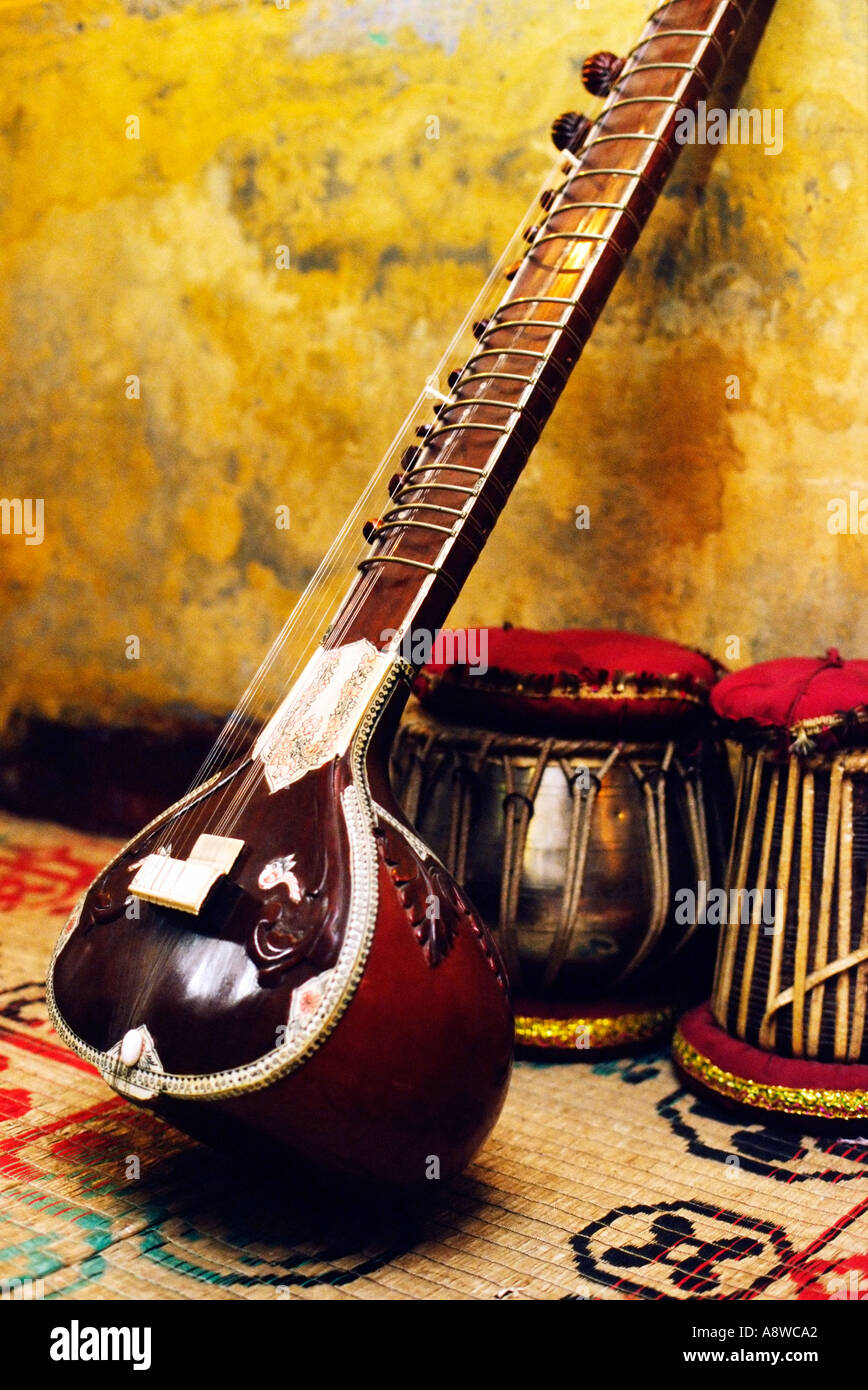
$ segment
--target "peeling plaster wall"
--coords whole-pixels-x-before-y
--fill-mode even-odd
[[[112,717],[140,702],[218,710],[231,707],[455,329],[547,169],[546,132],[553,114],[582,102],[578,66],[590,50],[628,47],[644,23],[648,0],[431,3],[427,0],[289,0],[288,7],[234,0],[60,0],[1,11],[0,496],[45,499],[45,542],[0,535],[0,720],[15,705]],[[453,617],[467,623],[624,625],[725,653],[728,637],[740,638],[738,663],[833,645],[868,656],[867,536],[829,534],[827,504],[855,488],[868,507],[865,410],[865,19],[857,0],[779,0],[740,104],[784,110],[783,152],[738,145],[717,151],[706,182],[696,175],[706,151],[688,150]],[[275,530],[276,506],[291,507],[291,530]],[[140,637],[141,659],[125,659],[127,635]],[[590,530],[575,528],[577,505],[590,507]],[[277,245],[290,246],[290,269],[275,267]],[[141,378],[140,400],[124,395],[129,374]],[[726,378],[739,376],[740,399],[726,400]],[[129,115],[140,119],[140,139],[125,138]],[[426,139],[430,115],[440,120],[440,139]]]

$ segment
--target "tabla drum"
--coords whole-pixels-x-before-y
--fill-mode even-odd
[[[767,662],[723,679],[712,700],[739,752],[736,817],[726,885],[725,924],[721,933],[711,999],[681,1020],[674,1044],[676,1061],[692,1085],[752,1111],[792,1116],[821,1126],[868,1119],[868,707],[868,661],[844,662],[834,649],[822,660],[799,658]]]
[[[707,730],[707,697],[717,671],[709,658],[659,639],[609,632],[540,633],[500,628],[475,633],[476,653],[484,633],[488,669],[471,674],[468,661],[436,661],[423,668],[393,750],[393,780],[406,814],[462,884],[496,934],[516,998],[516,1043],[525,1047],[556,1049],[578,1057],[646,1042],[669,1031],[683,997],[698,998],[709,983],[715,942],[695,920],[676,921],[676,891],[721,883],[730,791],[728,764]],[[454,652],[461,651],[460,632],[448,635]]]

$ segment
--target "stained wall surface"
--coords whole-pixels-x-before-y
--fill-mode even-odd
[[[579,64],[594,48],[626,49],[642,29],[647,0],[507,0],[433,4],[428,0],[259,0],[60,0],[2,8],[0,310],[0,496],[45,500],[44,541],[0,534],[0,718],[15,706],[115,716],[135,702],[228,709],[310,575],[548,169],[547,126],[558,111],[582,104]],[[780,153],[749,144],[687,152],[453,617],[466,623],[621,625],[702,646],[733,665],[795,651],[868,654],[868,535],[859,535],[859,503],[868,515],[865,406],[865,18],[858,0],[779,0],[740,102],[783,115]],[[843,535],[829,530],[836,497],[857,520]],[[274,525],[279,506],[290,507],[288,531]],[[575,526],[579,506],[589,507],[589,529]]]

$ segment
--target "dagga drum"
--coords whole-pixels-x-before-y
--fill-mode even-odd
[[[822,659],[797,658],[767,662],[725,677],[713,692],[712,705],[737,746],[740,761],[734,832],[727,876],[724,913],[711,1000],[682,1018],[674,1043],[674,1056],[685,1077],[695,1086],[750,1110],[796,1116],[821,1125],[868,1118],[868,713],[868,661],[844,661],[833,649]]]
[[[725,755],[709,736],[707,702],[718,669],[705,655],[657,638],[607,631],[536,632],[517,628],[441,633],[434,660],[422,669],[393,750],[393,780],[406,815],[466,890],[497,938],[516,997],[516,1039],[519,1046],[562,1050],[577,1057],[645,1042],[669,1032],[683,998],[699,999],[710,982],[715,941],[696,920],[677,922],[674,897],[680,887],[722,883],[732,792]]]

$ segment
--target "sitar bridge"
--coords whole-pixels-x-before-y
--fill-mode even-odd
[[[210,834],[201,834],[194,844],[187,859],[174,858],[167,854],[150,854],[143,858],[129,886],[129,892],[136,897],[157,905],[176,909],[197,915],[215,884],[231,870],[246,842],[242,839]]]

